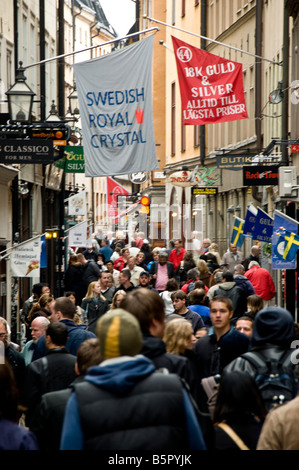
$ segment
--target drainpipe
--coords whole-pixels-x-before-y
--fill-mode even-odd
[[[39,0],[40,23],[40,36],[39,38],[40,42],[39,46],[40,56],[40,61],[45,60],[45,0]],[[46,118],[46,112],[45,108],[46,104],[46,94],[45,71],[45,64],[40,64],[40,116],[42,123]]]
[[[206,142],[205,129],[205,125],[201,125],[200,128],[200,157],[201,165],[204,166],[205,162]],[[201,3],[201,35],[205,37],[207,37],[207,23],[206,4],[206,0],[202,0]],[[206,50],[206,40],[202,38],[201,39],[201,48],[202,50]]]
[[[261,116],[262,108],[261,109],[262,99],[262,65],[260,59],[256,56],[255,63],[255,117],[258,118]],[[256,7],[256,16],[255,39],[255,54],[262,57],[262,44],[263,24],[262,20],[263,8],[263,2],[258,1]],[[255,128],[257,139],[257,148],[261,150],[263,146],[263,142],[261,130],[261,119],[255,119]]]

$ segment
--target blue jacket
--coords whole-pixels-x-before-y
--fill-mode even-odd
[[[18,425],[18,424],[6,419],[0,419],[0,450],[39,450],[38,442],[36,436],[30,431],[23,427]]]
[[[68,339],[65,347],[71,354],[76,355],[79,347],[84,340],[91,338],[96,338],[96,335],[90,331],[86,330],[86,325],[79,325],[75,324],[72,320],[64,319],[60,321],[67,326],[68,334]],[[45,337],[44,335],[37,341],[35,350],[33,356],[33,361],[46,355],[47,353],[47,349],[45,343]]]
[[[122,357],[103,362],[98,366],[91,367],[88,371],[85,377],[85,381],[89,382],[103,390],[110,392],[116,401],[118,395],[122,396],[126,393],[129,393],[138,384],[154,373],[155,368],[152,362],[147,358],[141,355],[133,357]],[[60,450],[82,450],[84,447],[84,438],[81,426],[81,422],[76,395],[76,393],[72,393],[67,405],[62,432]],[[186,431],[188,435],[188,441],[190,446],[190,450],[206,450],[201,430],[189,395],[186,389],[182,388],[183,392],[183,400],[186,417]],[[165,374],[164,379],[170,377]]]

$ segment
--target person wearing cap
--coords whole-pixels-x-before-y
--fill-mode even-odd
[[[151,290],[155,290],[157,292],[150,284],[151,279],[148,271],[142,271],[139,276],[139,286],[138,284],[137,288],[146,288]]]
[[[121,308],[106,313],[98,322],[97,331],[103,360],[99,365],[89,368],[83,382],[74,385],[74,390],[68,402],[65,414],[60,445],[60,450],[161,450],[165,451],[194,450],[205,450],[206,448],[195,410],[187,390],[175,374],[154,373],[155,367],[151,360],[140,354],[142,347],[142,335],[138,320],[130,313]]]

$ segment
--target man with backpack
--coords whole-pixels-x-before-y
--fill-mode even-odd
[[[268,307],[259,311],[254,320],[250,351],[240,356],[226,366],[225,371],[239,370],[247,372],[256,380],[268,411],[273,408],[282,405],[291,400],[297,395],[298,387],[296,349],[292,348],[292,342],[295,338],[295,331],[294,320],[290,312],[280,307]]]

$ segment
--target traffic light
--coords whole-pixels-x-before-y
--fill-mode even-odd
[[[147,196],[142,196],[139,202],[142,205],[141,209],[141,213],[149,214],[150,206],[150,198]]]
[[[53,239],[57,239],[58,237],[58,229],[47,229],[45,233],[45,239],[48,240]]]

